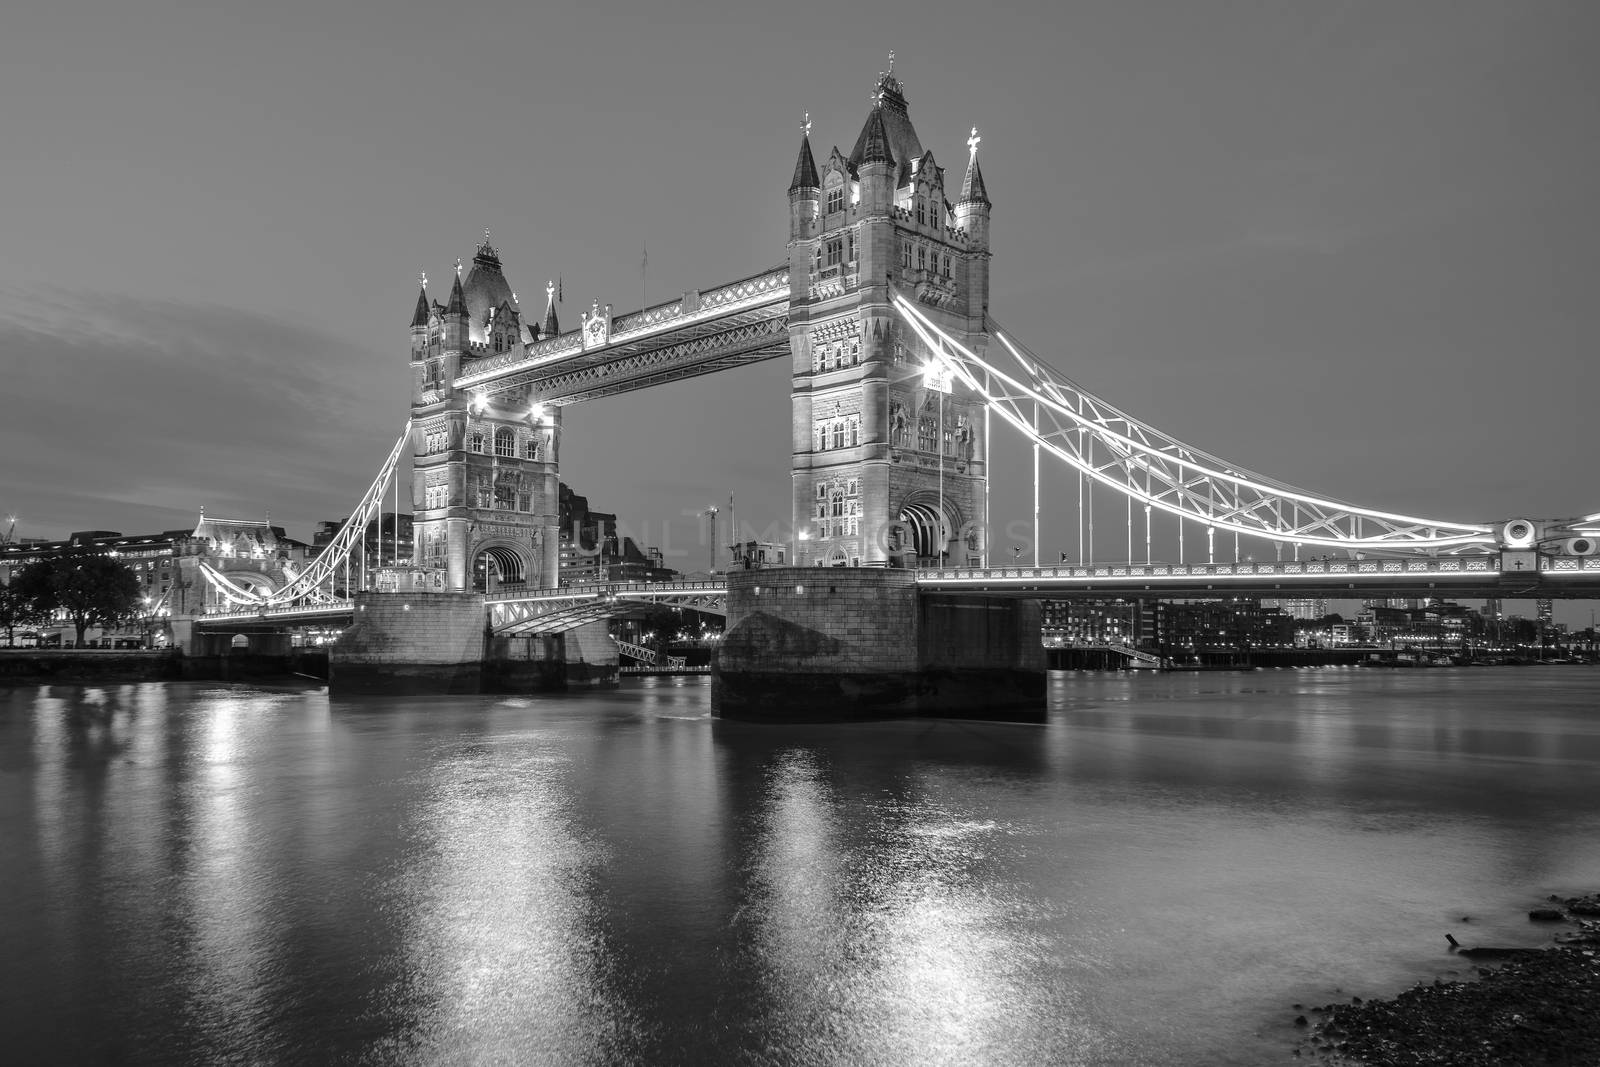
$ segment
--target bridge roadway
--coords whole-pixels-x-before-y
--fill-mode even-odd
[[[929,569],[917,572],[917,587],[930,591],[1042,598],[1095,597],[1146,597],[1172,599],[1205,599],[1222,597],[1363,599],[1396,597],[1600,599],[1600,557],[1541,557],[1538,572],[1503,569],[1498,555],[1469,556],[1192,564],[1108,564],[1084,566]],[[723,580],[658,583],[634,582],[493,594],[485,600],[492,630],[501,635],[555,633],[653,605],[683,607],[710,614],[725,614],[727,586]],[[352,613],[350,601],[316,606],[210,614],[195,620],[201,629],[216,630],[246,625],[277,627],[348,624]]]

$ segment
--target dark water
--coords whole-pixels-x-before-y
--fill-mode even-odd
[[[1387,993],[1456,968],[1443,934],[1490,943],[1542,943],[1522,913],[1546,894],[1600,889],[1600,671],[1575,667],[1387,672],[1335,669],[1199,675],[1056,675],[1047,726],[912,722],[844,727],[761,727],[711,721],[703,678],[577,697],[330,701],[323,692],[165,684],[0,691],[0,1039],[9,1063],[1096,1064],[1261,1064],[1290,1062],[1292,1002]]]

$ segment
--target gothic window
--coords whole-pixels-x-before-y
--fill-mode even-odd
[[[493,507],[497,510],[513,510],[515,502],[515,487],[508,485],[498,485],[494,487]]]
[[[850,447],[856,447],[859,442],[859,419],[853,416],[849,421],[848,434]]]
[[[831,188],[827,191],[826,211],[829,215],[842,211],[844,207],[844,194],[842,186]]]
[[[820,272],[822,261],[822,251],[820,243],[815,250],[813,256],[813,273]]]
[[[858,364],[860,359],[860,343],[859,339],[853,339],[850,343],[850,363],[853,365]]]
[[[446,485],[432,485],[425,488],[425,507],[431,509],[447,507],[448,488]]]
[[[825,346],[817,345],[813,345],[813,372],[821,372],[825,367],[826,350]]]
[[[902,257],[902,268],[908,270],[911,268],[912,258],[911,246],[909,242],[903,242],[901,247]]]
[[[853,232],[846,235],[846,259],[852,263],[857,259]]]
[[[426,365],[424,386],[428,389],[437,389],[441,385],[442,369],[442,360],[430,360]]]
[[[494,431],[494,454],[499,457],[514,458],[516,453],[515,445],[516,441],[515,431],[507,427],[500,427]]]
[[[815,451],[823,451],[827,449],[827,429],[826,425],[819,425],[816,429],[816,438]]]
[[[524,444],[524,458],[528,460],[538,460],[540,457],[540,438],[536,435],[529,437]]]
[[[492,498],[491,491],[491,487],[487,485],[477,485],[475,492],[475,504],[477,508],[486,509],[490,507]]]
[[[472,452],[477,453],[484,453],[485,449],[485,436],[483,432],[479,430],[474,430],[469,437],[469,447]]]
[[[817,496],[819,500],[825,499],[827,494],[827,487],[823,484],[817,484]]]
[[[517,495],[517,510],[524,512],[528,512],[532,510],[531,494],[525,491],[519,491]]]
[[[921,417],[918,424],[918,450],[926,452],[934,452],[937,446],[937,428],[935,420],[930,417]]]
[[[926,225],[926,201],[919,196],[916,201],[916,221],[918,225]]]
[[[838,265],[841,261],[843,254],[843,238],[834,238],[826,241],[826,266],[831,267]]]
[[[832,518],[842,518],[844,514],[844,496],[841,490],[835,487],[830,496],[830,506]]]
[[[947,254],[941,257],[942,267],[942,274],[945,279],[951,278],[952,269],[950,256]]]
[[[838,449],[845,447],[845,423],[842,419],[833,423],[833,448]]]
[[[859,496],[859,484],[858,479],[850,478],[847,484],[847,495],[851,497]]]
[[[925,247],[918,245],[916,249],[916,270],[921,271],[926,270],[926,259],[927,251]]]

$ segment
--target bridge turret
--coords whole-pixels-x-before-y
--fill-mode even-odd
[[[988,289],[988,269],[991,207],[977,156],[977,146],[981,139],[974,126],[968,140],[969,162],[955,209],[956,226],[966,231],[970,252],[967,258],[967,279],[968,315],[980,319],[987,311]]]
[[[444,347],[447,352],[463,353],[468,350],[469,313],[463,290],[461,274],[462,266],[458,259],[456,266],[456,273],[448,303],[443,314],[443,339]]]
[[[888,213],[895,199],[897,165],[883,115],[883,109],[880,103],[871,110],[850,160],[856,167],[860,185],[860,214],[865,217],[880,216]]]
[[[431,310],[426,288],[426,275],[421,275],[421,286],[410,328],[411,338],[411,362],[419,362],[427,358],[429,317]]]
[[[791,241],[811,236],[819,206],[821,185],[809,141],[810,120],[808,113],[802,127],[804,132],[791,184],[788,191],[791,208]]]

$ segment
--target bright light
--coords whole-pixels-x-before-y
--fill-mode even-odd
[[[951,393],[953,375],[949,368],[941,362],[933,362],[925,365],[922,369],[924,387],[930,388],[942,393]]]
[[[472,397],[469,405],[472,411],[477,414],[481,414],[487,409],[488,403],[488,398],[486,393],[480,391],[474,393]]]

